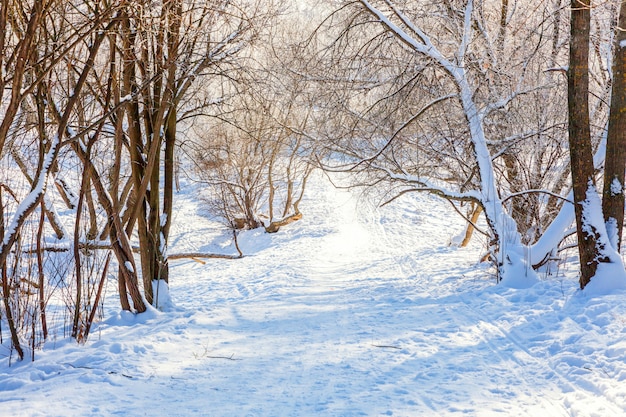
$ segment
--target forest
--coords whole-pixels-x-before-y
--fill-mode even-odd
[[[622,255],[626,158],[626,5],[620,0],[319,0],[0,0],[0,257],[2,304],[0,308],[0,368],[33,361],[62,339],[77,347],[97,343],[112,314],[146,320],[178,321],[172,301],[196,290],[175,291],[194,273],[189,265],[207,267],[202,285],[218,285],[221,268],[265,269],[263,262],[277,262],[273,268],[279,276],[284,265],[298,262],[289,250],[299,230],[312,236],[332,229],[326,215],[341,227],[380,220],[389,209],[411,230],[418,216],[424,230],[458,227],[445,249],[472,252],[460,261],[437,255],[438,262],[462,265],[489,282],[489,287],[523,291],[558,283],[563,294],[624,295],[626,274]],[[407,275],[424,244],[409,240],[399,225],[388,230],[371,229],[397,257],[399,273]],[[327,208],[348,195],[355,199],[351,214],[343,219]],[[280,252],[281,262],[259,257],[265,244]],[[342,235],[349,246],[366,237],[359,228]],[[367,255],[336,249],[354,261],[367,262]],[[475,286],[454,271],[456,289]],[[340,267],[330,252],[316,263]],[[608,397],[610,406],[626,414],[626,405]],[[179,244],[184,239],[200,239],[211,244]],[[354,411],[326,410],[329,415],[352,415]],[[303,247],[309,263],[318,250]],[[626,370],[615,364],[613,371],[623,380]],[[372,345],[386,350],[400,347],[382,343]],[[568,415],[588,415],[571,407]],[[313,412],[305,407],[294,414]],[[202,222],[213,224],[209,233]]]

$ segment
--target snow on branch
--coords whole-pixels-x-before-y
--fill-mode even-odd
[[[56,157],[60,142],[58,135],[55,135],[50,144],[50,148],[46,154],[44,160],[41,170],[29,193],[20,203],[17,208],[15,213],[12,218],[11,222],[5,231],[5,235],[2,244],[2,253],[7,246],[11,246],[24,220],[34,209],[44,195],[48,181],[48,174]]]
[[[459,46],[458,54],[459,60],[464,65],[464,60],[470,40],[472,28],[472,23],[473,1],[469,0],[467,3],[465,11],[464,20],[463,36]]]
[[[516,90],[507,96],[502,98],[501,99],[491,103],[483,108],[480,112],[480,117],[484,119],[487,116],[494,111],[499,110],[504,108],[519,96],[546,89],[551,87],[542,85],[537,87],[521,90]]]
[[[180,78],[185,82],[181,82],[175,96],[179,97],[183,95],[191,86],[197,77],[206,69],[211,65],[219,63],[237,54],[243,48],[244,44],[243,40],[240,42],[234,42],[240,37],[245,30],[239,27],[219,42],[211,49],[207,51],[205,56],[201,59]]]
[[[482,202],[481,194],[475,190],[471,190],[466,192],[456,192],[437,185],[427,180],[405,173],[396,173],[385,167],[377,166],[372,167],[376,169],[385,172],[389,179],[404,182],[412,185],[414,188],[410,189],[413,191],[425,192],[440,196],[445,199],[459,201],[470,201],[480,203]]]
[[[503,146],[508,147],[517,144],[517,143],[529,138],[540,135],[558,127],[563,125],[563,123],[556,123],[549,126],[544,127],[540,129],[535,129],[515,134],[501,139],[495,140],[486,140],[486,144],[492,146]],[[501,152],[493,155],[492,159],[495,159],[501,155]]]
[[[366,0],[360,0],[360,3],[403,43],[415,51],[435,61],[456,78],[459,76],[456,72],[457,67],[444,57],[441,53],[432,43],[427,35],[418,27],[411,22],[403,15],[398,11],[402,21],[416,34],[419,40],[412,36],[403,29],[394,23],[377,8],[375,7]]]
[[[393,2],[389,0],[385,0],[385,2],[391,9],[398,18],[420,39],[420,41],[427,45],[432,44],[427,34],[422,31],[419,27],[415,26],[411,20],[397,8]]]

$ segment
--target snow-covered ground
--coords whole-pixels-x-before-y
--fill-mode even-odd
[[[478,263],[483,247],[478,237],[471,248],[449,248],[448,241],[462,230],[462,223],[446,203],[425,195],[410,195],[380,209],[351,192],[334,189],[321,174],[312,183],[303,206],[304,219],[272,235],[257,231],[242,232],[238,240],[246,257],[236,260],[173,260],[171,274],[172,307],[135,316],[120,311],[112,288],[106,301],[104,318],[84,347],[57,335],[36,356],[36,361],[10,362],[7,356],[0,358],[0,416],[455,416],[626,416],[626,292],[595,298],[577,290],[576,274],[566,268],[529,289],[515,290],[496,285],[488,265]],[[192,186],[179,195],[176,222],[170,253],[195,251],[235,253],[230,237],[205,216]]]

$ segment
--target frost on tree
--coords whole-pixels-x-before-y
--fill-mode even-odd
[[[334,43],[320,56],[336,74],[326,80],[332,89],[341,77],[351,92],[343,95],[335,90],[327,94],[334,104],[334,138],[329,139],[336,159],[363,176],[363,184],[390,183],[393,195],[414,191],[431,192],[458,204],[469,204],[474,211],[480,206],[487,221],[493,261],[498,264],[499,277],[510,286],[527,286],[537,280],[533,266],[545,260],[556,245],[546,244],[535,246],[548,224],[545,219],[553,219],[565,200],[559,196],[566,191],[565,154],[561,141],[565,117],[561,108],[552,104],[555,97],[564,98],[563,77],[556,72],[546,71],[546,60],[556,62],[560,53],[558,31],[554,43],[547,43],[537,34],[547,29],[541,13],[527,15],[503,3],[468,2],[413,2],[409,7],[398,2],[361,0],[352,9]],[[546,11],[547,3],[537,1],[533,10]],[[330,18],[332,26],[340,21],[342,9]],[[569,225],[564,221],[559,223],[561,234]]]

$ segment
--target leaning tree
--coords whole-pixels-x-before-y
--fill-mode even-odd
[[[568,190],[561,174],[565,161],[561,146],[566,119],[558,106],[552,105],[549,98],[563,96],[563,80],[548,65],[549,60],[558,61],[561,56],[560,36],[555,26],[560,20],[544,19],[543,13],[552,5],[537,1],[532,13],[521,13],[504,2],[417,2],[410,5],[389,0],[374,2],[364,0],[346,3],[326,20],[321,28],[340,28],[333,38],[326,36],[327,47],[320,50],[319,59],[327,64],[325,73],[315,74],[328,87],[322,93],[323,103],[333,114],[336,126],[327,144],[334,153],[334,167],[364,174],[366,184],[385,182],[391,185],[389,198],[415,191],[434,193],[458,205],[470,203],[475,210],[482,210],[487,221],[492,258],[498,265],[499,277],[513,285],[526,285],[517,277],[536,276],[532,266],[547,257],[553,247],[539,254],[531,246],[563,203],[559,195]]]

